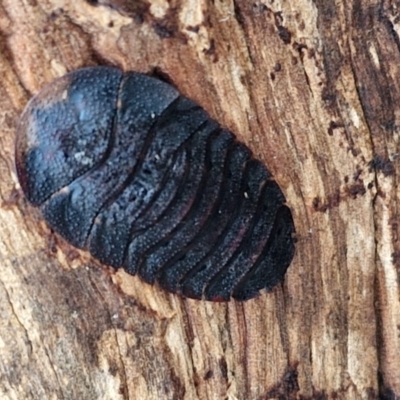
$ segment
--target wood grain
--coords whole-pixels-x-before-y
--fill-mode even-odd
[[[1,0],[0,5],[0,149],[0,261],[0,399],[378,399],[400,399],[400,252],[398,210],[400,203],[399,175],[400,89],[400,7],[389,0],[312,1],[142,0]],[[217,304],[182,299],[145,284],[136,277],[97,264],[89,255],[72,248],[49,230],[36,210],[25,202],[15,177],[13,155],[15,126],[26,103],[45,84],[67,72],[90,65],[112,65],[131,70],[161,75],[232,131],[264,161],[283,190],[294,215],[297,234],[297,253],[282,285],[252,301]]]

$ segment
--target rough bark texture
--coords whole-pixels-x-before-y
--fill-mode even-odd
[[[400,251],[398,211],[400,204],[399,172],[400,96],[400,7],[387,0],[266,0],[262,1],[182,0],[1,0],[0,5],[0,168],[2,172],[0,220],[0,399],[220,399],[400,399]],[[294,215],[298,239],[296,255],[282,285],[252,301],[217,304],[182,299],[140,282],[138,278],[96,264],[86,253],[78,252],[51,232],[35,209],[26,203],[16,182],[13,164],[14,132],[19,115],[29,98],[55,77],[84,66],[99,64],[161,74],[244,141],[267,165],[282,188]]]

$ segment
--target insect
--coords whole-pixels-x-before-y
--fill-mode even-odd
[[[261,289],[270,289],[282,280],[294,254],[294,225],[290,209],[286,206],[284,196],[266,168],[252,156],[251,151],[243,144],[237,141],[232,133],[222,128],[200,107],[192,101],[180,95],[174,87],[156,78],[133,72],[124,73],[117,68],[93,67],[78,70],[53,81],[29,102],[22,115],[17,129],[15,158],[17,174],[23,191],[30,203],[38,207],[50,226],[75,247],[88,250],[96,259],[110,266],[124,269],[151,284],[157,283],[166,290],[190,298],[215,301],[246,300],[257,296]]]

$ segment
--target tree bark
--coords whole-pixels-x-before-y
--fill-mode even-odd
[[[400,112],[400,7],[388,0],[266,0],[262,1],[180,0],[1,0],[0,5],[0,167],[2,171],[0,221],[0,399],[366,399],[400,399],[400,251],[398,209],[400,205],[399,170]],[[264,161],[281,187],[294,216],[297,235],[296,254],[282,285],[247,302],[212,303],[181,299],[124,273],[98,264],[86,253],[73,248],[49,230],[39,213],[24,200],[14,173],[13,154],[16,122],[27,101],[47,83],[71,70],[94,65],[116,65],[123,69],[162,74],[185,95],[198,103],[223,125],[231,130]]]

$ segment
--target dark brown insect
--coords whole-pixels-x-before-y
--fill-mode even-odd
[[[294,254],[292,215],[278,186],[264,166],[254,158],[246,146],[236,141],[234,135],[221,127],[198,105],[181,95],[170,85],[152,77],[136,73],[124,73],[114,68],[97,67],[78,70],[52,82],[30,101],[22,115],[17,131],[16,148],[16,167],[21,186],[28,200],[40,209],[50,226],[74,246],[88,250],[97,260],[114,267],[122,267],[131,274],[137,274],[150,285],[156,282],[168,291],[192,298],[224,302],[230,299],[245,300],[255,297],[261,288],[270,289],[282,280]]]

